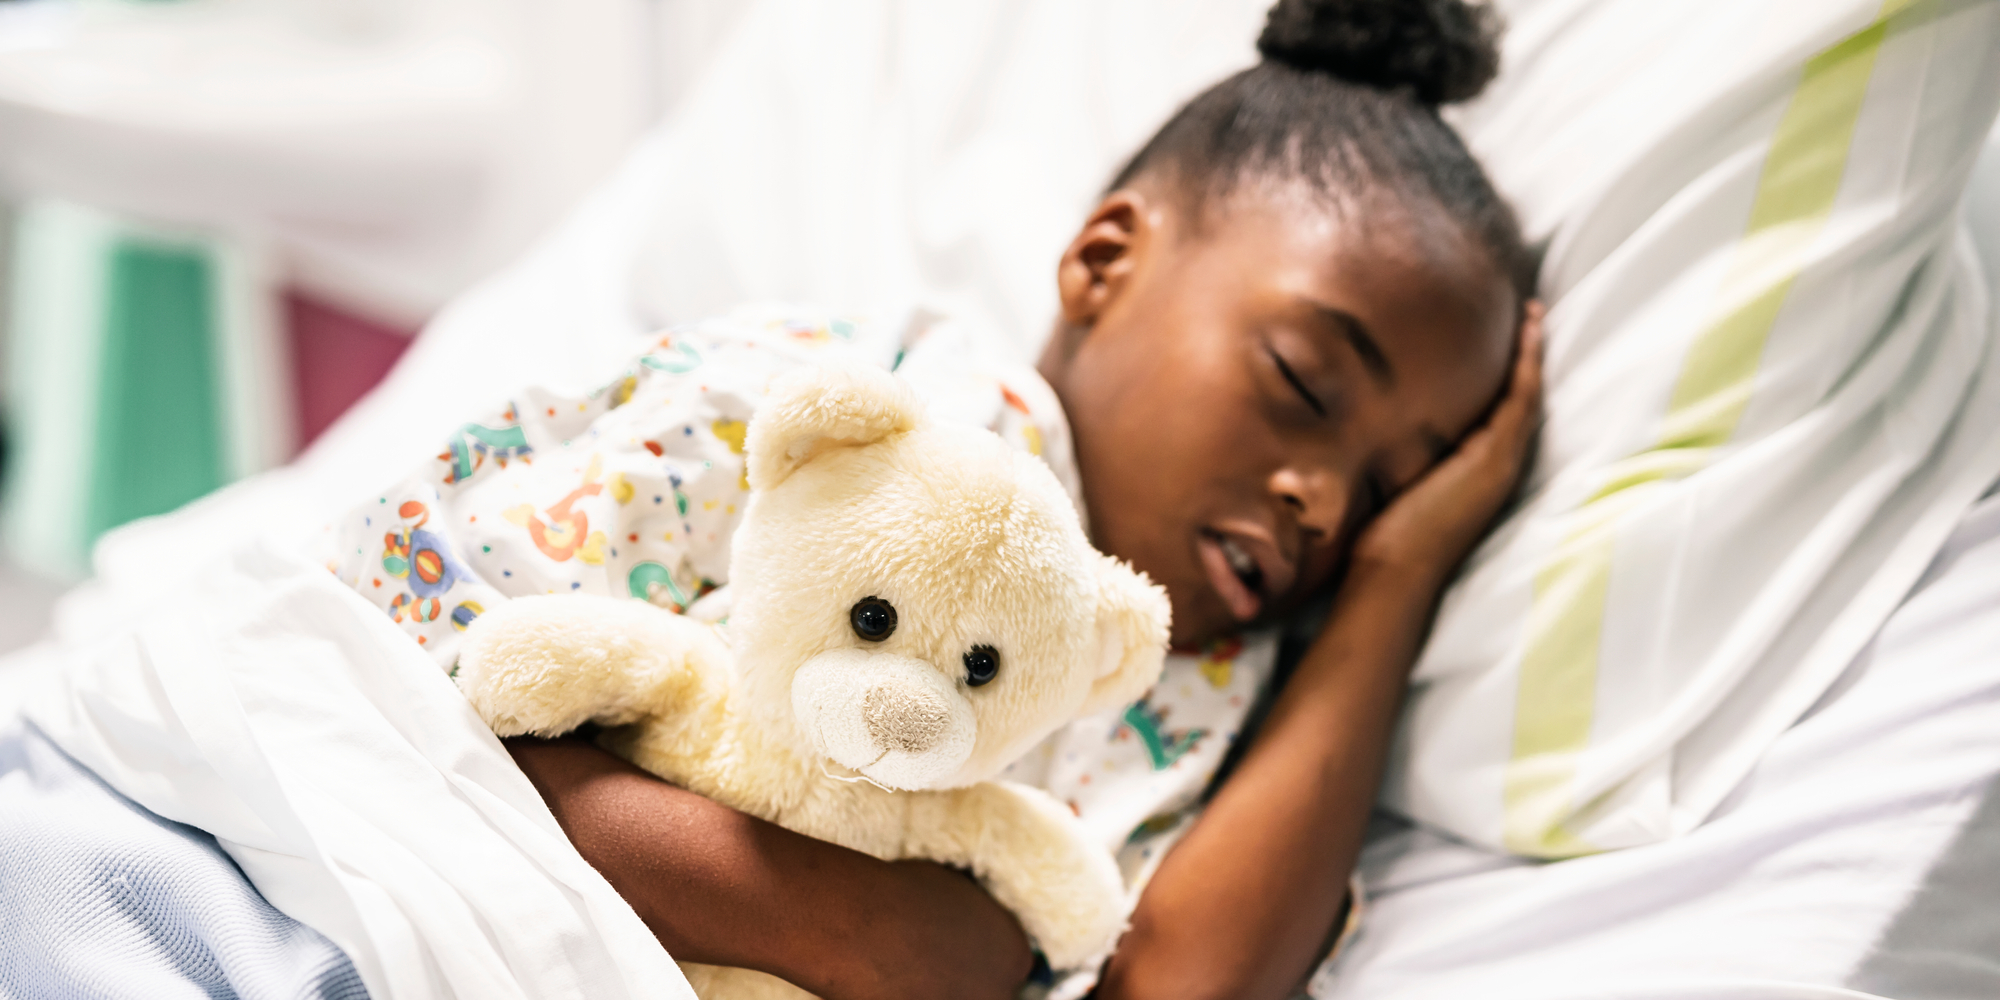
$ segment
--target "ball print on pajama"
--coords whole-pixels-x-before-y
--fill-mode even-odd
[[[445,509],[436,489],[420,482],[405,481],[354,512],[340,538],[342,556],[328,562],[332,571],[383,610],[423,645],[453,646],[448,637],[460,632],[499,597],[468,569],[448,537],[433,520]]]

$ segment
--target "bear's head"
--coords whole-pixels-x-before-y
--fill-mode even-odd
[[[982,429],[931,421],[911,388],[886,371],[813,367],[777,379],[749,428],[746,448],[752,499],[733,542],[731,636],[746,705],[769,725],[786,728],[808,748],[884,786],[907,790],[955,787],[989,779],[1054,729],[1078,716],[1136,699],[1158,678],[1166,647],[1170,609],[1163,589],[1091,547],[1072,502],[1046,465]]]

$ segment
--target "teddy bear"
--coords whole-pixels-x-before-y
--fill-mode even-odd
[[[1039,790],[994,780],[1005,767],[1069,720],[1133,701],[1156,682],[1165,657],[1170,611],[1165,592],[1140,573],[1092,548],[1073,503],[1046,465],[983,429],[930,419],[920,398],[904,381],[880,369],[811,366],[775,379],[747,432],[745,455],[751,498],[733,541],[726,631],[637,600],[573,595],[521,597],[484,613],[467,631],[456,676],[469,701],[498,735],[556,735],[592,721],[606,727],[601,744],[670,782],[793,830],[889,860],[922,858],[969,870],[1018,920],[1053,968],[1071,968],[1110,949],[1126,914],[1123,884],[1109,851],[1090,840],[1070,810]],[[705,1000],[807,996],[795,987],[757,971],[682,965]]]

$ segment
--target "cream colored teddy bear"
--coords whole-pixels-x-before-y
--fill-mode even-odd
[[[558,734],[591,720],[612,727],[606,745],[676,785],[800,832],[887,859],[924,858],[968,869],[1013,913],[1055,968],[1071,967],[1110,947],[1124,920],[1123,888],[1113,861],[1062,805],[1038,790],[991,780],[1044,736],[1077,716],[1132,701],[1154,683],[1163,663],[1169,618],[1166,594],[1140,574],[1091,548],[1071,501],[1046,465],[984,430],[930,421],[908,385],[878,369],[813,368],[779,378],[747,432],[747,473],[754,494],[733,542],[728,645],[707,625],[631,599],[559,596],[520,598],[485,613],[468,630],[457,677],[472,704],[499,734]],[[690,980],[703,998],[799,997],[802,991],[760,972],[686,965]]]

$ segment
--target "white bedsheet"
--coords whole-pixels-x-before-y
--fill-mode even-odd
[[[1962,521],[1920,586],[1808,717],[1782,735],[1712,821],[1674,841],[1550,864],[1500,856],[1419,829],[1383,824],[1360,864],[1372,904],[1359,936],[1313,985],[1318,998],[1441,998],[1829,1000],[1863,993],[1910,1000],[1970,1000],[2000,996],[2000,662],[2000,498],[1989,498]]]

